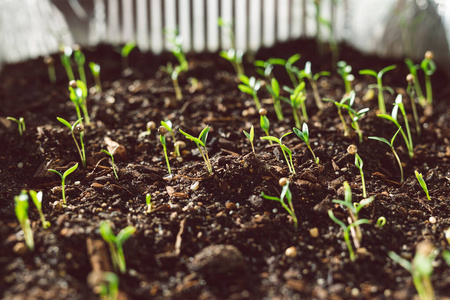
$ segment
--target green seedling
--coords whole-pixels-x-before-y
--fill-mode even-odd
[[[95,86],[97,92],[101,92],[102,90],[100,76],[100,72],[101,68],[99,64],[97,64],[94,62],[90,62],[89,65],[89,67],[94,78]]]
[[[401,161],[394,147],[394,142],[396,137],[400,131],[401,130],[401,126],[394,135],[391,140],[391,141],[386,140],[385,138],[372,136],[368,139],[377,140],[386,144],[390,147],[399,166],[401,177],[401,183],[405,182],[404,181],[403,173],[403,169]]]
[[[45,217],[42,211],[42,199],[43,195],[42,191],[37,192],[33,190],[30,190],[29,193],[30,196],[38,211],[43,228],[46,229],[50,227],[52,225],[47,221],[46,221]]]
[[[256,106],[259,111],[261,107],[261,106],[257,93],[261,87],[261,80],[257,79],[254,77],[250,77],[250,78],[244,75],[240,75],[239,79],[243,83],[238,85],[238,88],[243,92],[252,96],[254,100]]]
[[[162,126],[161,125],[158,129],[158,132],[160,136],[160,141],[163,147],[163,150],[169,174],[172,174],[171,171],[170,165],[167,152],[166,139],[165,135],[167,132],[167,131],[166,127]]]
[[[16,122],[18,125],[18,130],[20,135],[22,136],[26,128],[24,119],[25,118],[21,117],[18,119],[17,119],[13,117],[7,117],[8,120]]]
[[[171,136],[173,140],[173,144],[174,142],[175,144],[176,140],[173,129],[173,125],[171,121],[169,120],[165,120],[167,121],[161,121],[161,125],[165,128],[166,128],[169,133],[170,131]],[[179,153],[176,155],[179,156]]]
[[[350,134],[346,123],[344,117],[342,113],[342,109],[347,107],[349,105],[345,103],[349,101],[352,99],[351,95],[346,95],[338,102],[332,99],[328,98],[324,98],[323,100],[328,102],[332,102],[337,108],[339,117],[343,126],[344,136],[349,136]]]
[[[398,94],[395,100],[394,107],[392,110],[391,115],[385,114],[378,114],[377,116],[388,120],[394,123],[397,127],[398,128],[400,128],[400,133],[401,133],[407,147],[410,158],[414,158],[414,154],[413,143],[412,138],[409,126],[409,124],[404,105],[402,102],[402,94]],[[404,131],[397,120],[398,111],[399,109],[403,117],[407,133],[407,135]]]
[[[293,85],[293,87],[295,87],[300,83],[298,82],[296,74],[298,74],[299,70],[295,65],[294,67],[294,63],[301,59],[301,55],[299,54],[294,54],[286,60],[278,58],[272,58],[267,61],[271,63],[271,64],[276,65],[280,65],[284,66],[289,77]]]
[[[55,83],[56,81],[56,74],[55,70],[54,61],[53,57],[49,56],[45,56],[44,58],[44,62],[47,66],[49,79],[51,83]]]
[[[269,132],[270,124],[269,120],[266,115],[267,115],[267,110],[263,108],[259,110],[260,120],[260,125],[262,129],[263,129],[267,136],[269,136]],[[270,139],[269,141],[270,145],[272,145],[272,141]]]
[[[84,120],[87,125],[91,124],[90,123],[90,117],[87,108],[87,99],[88,91],[86,85],[80,80],[75,80],[77,81],[73,81],[69,82],[69,87],[68,87],[70,94],[70,99],[74,104],[76,111],[78,120],[79,119],[81,118],[81,112],[82,110],[84,116]],[[81,107],[81,111],[80,110]]]
[[[302,117],[306,123],[309,119],[307,114],[305,102],[307,97],[305,89],[305,84],[306,83],[302,82],[293,90],[288,87],[283,87],[284,90],[290,93],[289,98],[281,97],[283,100],[291,105],[294,119],[296,127],[301,127],[301,122]],[[299,112],[301,108],[301,113]]]
[[[102,282],[100,286],[99,296],[100,295],[102,300],[116,300],[118,299],[119,291],[118,286],[119,288],[119,278],[115,273],[111,272],[104,272],[103,275]]]
[[[381,229],[382,228],[384,227],[387,222],[386,218],[383,216],[381,217],[380,217],[377,219],[376,226]]]
[[[289,181],[285,178],[281,178],[279,181],[280,186],[282,186],[282,191],[279,198],[277,197],[270,196],[266,195],[262,191],[261,195],[264,199],[271,200],[279,202],[282,206],[289,214],[291,216],[294,223],[294,227],[297,228],[298,226],[298,222],[292,202],[292,194],[289,188]],[[287,205],[284,199],[286,197],[287,201]]]
[[[69,81],[75,80],[71,64],[71,56],[73,52],[73,49],[69,46],[61,45],[59,51],[60,49],[60,56],[61,62],[63,66],[64,67]]]
[[[411,102],[411,105],[415,122],[417,135],[421,135],[421,128],[420,121],[418,115],[415,99],[414,79],[414,77],[412,74],[408,74],[406,78],[408,85],[406,90]]]
[[[28,211],[29,205],[27,192],[23,189],[20,195],[14,197],[15,205],[15,213],[18,220],[24,233],[24,237],[25,243],[29,250],[32,251],[34,250],[34,244],[33,233],[31,229],[30,222],[28,215]]]
[[[314,99],[315,99],[316,106],[321,110],[323,109],[323,103],[319,93],[319,91],[316,83],[318,79],[322,76],[329,76],[331,72],[324,71],[314,74],[312,73],[311,66],[311,62],[307,61],[304,69],[299,71],[299,77],[303,78],[307,78],[313,90]]]
[[[430,242],[425,240],[419,243],[416,248],[416,253],[412,262],[412,263],[392,251],[388,252],[389,257],[395,262],[411,273],[414,285],[418,293],[421,300],[434,300],[435,298],[434,291],[431,280],[431,276],[433,272],[433,267],[434,261],[437,256],[438,252]]]
[[[388,87],[384,87],[382,83],[382,76],[387,72],[396,68],[396,66],[395,65],[391,65],[384,68],[377,73],[376,71],[369,69],[365,69],[360,71],[359,74],[366,75],[370,75],[375,77],[377,81],[377,85],[369,85],[369,88],[373,88],[375,86],[378,90],[378,106],[380,111],[385,114],[386,112],[385,100],[384,99],[383,93],[385,90],[391,92],[389,93],[394,94],[394,90],[392,88]]]
[[[146,194],[146,202],[147,208],[146,213],[150,213],[152,212],[153,204],[151,200],[151,196],[150,194]]]
[[[431,200],[427,186],[427,185],[423,178],[422,174],[415,170],[415,175],[420,185],[426,194],[427,199],[430,201],[432,201]]]
[[[354,75],[351,74],[352,69],[353,68],[344,61],[338,61],[337,64],[337,71],[338,73],[342,78],[344,82],[345,86],[346,93],[348,96],[352,90],[352,82],[354,79]]]
[[[118,181],[119,179],[116,169],[116,166],[114,160],[114,156],[113,154],[115,153],[118,146],[116,146],[112,151],[112,153],[104,149],[100,150],[104,153],[108,155],[111,159],[111,163],[113,170],[115,176]]]
[[[305,123],[303,123],[302,130],[299,129],[295,127],[293,128],[293,132],[303,141],[305,142],[308,148],[312,154],[315,162],[317,163],[315,164],[319,164],[319,158],[317,157],[316,156],[311,147],[309,141],[309,132],[308,125]]]
[[[227,51],[223,50],[220,52],[220,56],[225,59],[229,61],[232,65],[238,77],[242,76],[244,73],[244,69],[242,61],[243,61],[243,57],[244,53],[242,50],[231,49],[227,50]]]
[[[244,135],[246,136],[250,143],[252,148],[253,153],[255,153],[254,144],[253,145],[254,137],[254,127],[252,124],[250,131],[250,133],[249,133],[244,130],[243,131]]]
[[[64,119],[57,116],[57,120],[66,126],[71,130],[71,134],[74,141],[76,145],[83,167],[84,168],[86,168],[86,157],[84,144],[83,140],[84,134],[84,127],[82,123],[82,118],[78,119],[73,125],[70,125],[70,123]],[[81,148],[80,147],[76,138],[75,137],[75,133],[79,133]]]
[[[256,72],[262,76],[264,77],[267,82],[270,82],[273,77],[272,73],[274,66],[273,61],[279,59],[275,59],[271,58],[266,61],[260,60],[256,60],[254,64],[256,68]]]
[[[361,178],[361,181],[363,189],[363,197],[365,198],[367,197],[365,181],[364,177],[363,166],[363,162],[361,158],[358,153],[355,153],[355,164],[358,169],[359,169]]]
[[[434,74],[436,70],[436,65],[433,60],[434,56],[433,52],[427,50],[421,63],[420,66],[423,71],[425,75],[425,81],[426,93],[427,97],[426,97],[428,105],[432,105],[433,101],[433,97],[431,81],[430,76]]]
[[[282,135],[279,139],[273,136],[269,136],[261,137],[261,139],[266,140],[272,141],[278,143],[282,151],[291,174],[296,174],[293,163],[292,156],[292,151],[286,146],[282,143],[282,139],[286,136],[292,133],[293,132],[289,132]],[[289,155],[289,160],[288,158]]]
[[[271,84],[270,85],[266,85],[266,88],[271,95],[274,103],[274,109],[276,113],[278,121],[282,121],[284,120],[284,116],[282,110],[280,100],[280,89],[279,84],[276,78],[273,77],[271,80]]]
[[[423,94],[420,83],[418,78],[417,71],[419,67],[419,65],[415,65],[411,59],[407,58],[405,60],[405,64],[408,66],[410,74],[413,76],[413,82],[415,90],[416,93],[419,101],[419,104],[423,107],[426,105],[427,101]]]
[[[66,204],[65,187],[65,183],[66,177],[76,170],[78,166],[78,163],[75,164],[75,165],[68,169],[62,174],[58,171],[53,169],[49,169],[47,170],[55,173],[58,174],[61,178],[62,195],[63,205],[65,208]]]
[[[132,50],[136,47],[136,43],[133,41],[129,41],[123,46],[120,52],[122,59],[122,70],[125,70],[129,68],[129,55]]]
[[[212,168],[206,147],[206,142],[209,130],[210,130],[210,126],[206,126],[200,133],[198,139],[193,136],[185,132],[180,129],[179,130],[186,138],[194,142],[197,146],[202,156],[207,167],[209,173],[211,174],[212,172]]]
[[[83,85],[87,86],[87,84],[84,66],[85,64],[85,56],[81,50],[80,46],[78,45],[73,45],[72,48],[74,52],[73,51],[74,60],[78,67],[78,71],[80,78],[80,80],[85,84]]]
[[[126,266],[125,259],[123,251],[123,244],[137,229],[133,226],[128,226],[123,229],[115,236],[112,230],[110,221],[102,221],[99,228],[102,238],[108,243],[113,264],[114,269],[122,273],[126,273]]]

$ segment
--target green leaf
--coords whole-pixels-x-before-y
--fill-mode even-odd
[[[377,140],[381,142],[385,143],[391,147],[392,147],[391,143],[389,143],[389,141],[384,138],[380,137],[371,136],[367,138],[374,140]]]
[[[47,170],[53,172],[57,174],[62,178],[63,178],[63,175],[61,173],[54,169],[49,169]]]
[[[76,163],[76,164],[67,170],[66,170],[62,176],[64,178],[65,178],[77,169],[78,165],[78,163]]]
[[[25,190],[22,190],[20,195],[14,197],[15,203],[15,213],[18,220],[21,224],[27,220],[28,218],[28,209],[29,205],[28,200],[28,196]]]
[[[238,85],[239,90],[240,90],[245,93],[248,94],[253,95],[254,92],[252,88],[248,86],[241,84]]]
[[[270,124],[269,120],[268,120],[267,116],[260,116],[260,125],[263,130],[267,132],[269,130]]]
[[[293,131],[302,141],[304,141],[307,145],[309,141],[308,142],[308,137],[305,137],[304,133],[300,130],[294,126]]]
[[[264,192],[261,192],[261,196],[265,199],[270,200],[281,202],[281,199],[276,197],[265,195]]]
[[[208,133],[211,127],[210,126],[206,126],[201,132],[198,138],[202,141],[204,147],[206,145],[206,141],[207,139]]]
[[[188,139],[204,147],[206,147],[204,143],[199,139],[185,132],[180,129],[178,130]]]
[[[136,230],[137,229],[133,226],[127,226],[127,227],[121,230],[118,234],[116,238],[116,243],[121,246]]]
[[[286,63],[287,62],[283,59],[279,58],[270,58],[266,61],[269,63],[275,65],[285,65]]]
[[[267,140],[270,140],[275,142],[279,144],[281,144],[280,140],[278,138],[271,136],[264,136],[259,139]]]
[[[250,131],[250,140],[253,141],[254,139],[254,127],[252,124]]]
[[[397,120],[392,117],[392,116],[385,114],[378,114],[377,117],[383,118],[388,120],[392,122],[399,128],[401,127]]]
[[[434,74],[436,70],[436,65],[433,60],[425,59],[421,62],[420,66],[424,72],[426,74],[430,76]]]
[[[272,90],[276,98],[279,98],[280,92],[279,84],[277,80],[274,78],[272,78],[271,84]]]
[[[346,180],[344,183],[345,199],[346,202],[352,204],[352,193],[351,188],[348,182]]]
[[[358,168],[359,169],[361,170],[363,167],[363,162],[360,156],[356,153],[355,154],[355,164]]]
[[[391,65],[389,66],[388,66],[379,71],[378,75],[376,76],[381,79],[382,76],[387,72],[396,68],[396,65]]]
[[[101,68],[100,65],[97,64],[93,62],[90,62],[89,65],[89,67],[94,76],[98,76],[100,72]]]
[[[66,126],[72,131],[72,126],[69,122],[64,119],[60,117],[57,117],[57,120]]]
[[[86,98],[88,94],[88,91],[86,86],[83,81],[79,80],[76,80],[77,86],[79,90],[80,88],[81,94],[81,96],[84,98]]]
[[[428,200],[430,200],[429,196],[428,191],[427,185],[423,178],[423,175],[417,171],[415,170],[414,172],[417,179],[420,185],[427,195]]]
[[[346,201],[334,199],[334,200],[331,201],[334,203],[339,204],[344,206],[351,211],[355,210],[354,209],[354,208],[353,204],[346,202]]]
[[[169,120],[165,120],[167,121],[161,121],[161,125],[167,129],[168,131],[172,133],[173,132],[172,127],[172,122]]]
[[[113,232],[109,221],[102,221],[99,227],[100,232],[104,240],[109,243],[114,243],[116,242],[116,238]]]
[[[394,141],[399,132],[402,130],[402,127],[399,127],[399,128],[392,138],[391,141],[391,147],[393,147]]]
[[[121,50],[121,56],[123,57],[127,57],[132,50],[136,47],[136,43],[134,41],[130,41],[126,43]]]
[[[364,70],[360,70],[359,73],[359,74],[364,75],[370,75],[376,77],[378,76],[376,75],[378,75],[376,71],[369,69],[362,69]]]
[[[388,254],[389,257],[395,262],[399,264],[405,269],[410,272],[412,272],[412,270],[411,263],[405,259],[399,256],[399,255],[392,251],[389,251]]]
[[[331,209],[329,211],[328,209],[328,214],[330,218],[331,219],[337,224],[345,231],[347,228],[347,226],[340,220],[335,217],[334,214]]]
[[[42,209],[42,198],[43,194],[42,191],[37,192],[33,190],[30,190],[29,193],[31,198],[33,202],[39,211],[40,210]]]
[[[287,59],[286,64],[287,65],[291,65],[293,64],[301,58],[301,55],[299,54],[295,54],[293,55]]]
[[[280,199],[283,200],[286,195],[287,197],[288,192],[289,194],[291,193],[289,189],[289,182],[287,182],[286,185],[283,186],[282,191],[280,195]],[[289,199],[289,195],[287,198]],[[291,199],[291,194],[290,197]]]
[[[282,150],[283,151],[287,153],[288,153],[289,157],[290,156],[292,155],[292,151],[286,146],[284,144],[280,144],[280,146]]]

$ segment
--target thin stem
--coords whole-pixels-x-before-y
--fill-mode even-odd
[[[86,76],[85,74],[84,67],[83,65],[79,65],[78,68],[79,75],[82,82],[87,86]]]
[[[258,97],[256,92],[253,93],[253,98],[256,106],[259,111],[261,109],[261,105]]]
[[[169,174],[171,174],[171,170],[169,161],[167,153],[167,149],[165,144],[163,144],[163,149],[166,162]]]
[[[284,119],[284,117],[281,106],[280,101],[279,99],[274,99],[274,107],[277,117],[277,118],[279,121],[283,121]]]
[[[101,76],[98,75],[94,76],[95,85],[97,90],[97,91],[101,92],[102,90],[101,84],[100,77]]]
[[[426,87],[427,101],[428,105],[432,105],[433,99],[432,87],[431,83],[430,76],[425,73],[425,81]]]
[[[360,170],[361,179],[363,190],[363,197],[365,198],[367,197],[366,190],[365,181],[364,174],[362,168]]]
[[[298,111],[297,109],[293,107],[293,114],[296,126],[296,127],[301,128],[301,124]]]
[[[179,101],[181,101],[183,98],[181,90],[179,85],[178,80],[177,78],[173,79],[172,79],[176,95],[176,99]]]
[[[386,109],[385,104],[383,93],[383,88],[381,78],[379,78],[377,77],[378,96],[378,102],[379,110],[384,114],[386,113]]]
[[[307,146],[311,153],[312,153],[314,161],[318,164],[317,157],[316,158],[315,154],[309,144],[308,142]]]
[[[305,122],[308,122],[309,119],[307,114],[305,102],[306,101],[302,101],[301,106],[303,118]]]
[[[66,204],[65,189],[65,179],[66,178],[62,177],[62,191],[63,205],[65,208]]]
[[[82,152],[77,141],[73,132],[72,130],[72,136],[75,143],[81,159],[83,166],[84,167],[85,167],[85,163],[84,161]],[[84,146],[83,148],[83,153],[84,151]],[[81,134],[80,135],[81,137]]]
[[[82,104],[81,108],[83,112],[84,118],[86,125],[89,125],[90,123],[90,119],[89,114],[87,108],[87,103],[85,98],[83,101],[83,106]]]
[[[313,93],[316,105],[320,111],[321,110],[323,109],[323,103],[320,97],[320,95],[316,84],[313,79],[309,78],[308,77],[311,86],[313,90]]]
[[[342,108],[338,107],[338,114],[343,125],[344,135],[344,136],[348,136],[349,134],[347,126],[344,118],[342,114],[341,109]]]
[[[351,261],[355,261],[355,256],[353,251],[353,247],[352,247],[349,234],[350,229],[348,226],[344,231],[344,239],[346,243],[349,253],[349,254]]]
[[[391,149],[396,159],[400,169],[401,177],[401,183],[403,183],[404,179],[403,174],[403,170],[402,165],[400,159],[395,150],[394,147],[391,146]]]
[[[420,123],[414,98],[411,94],[410,96],[411,104],[414,118],[415,122],[417,135],[419,135],[421,134],[421,130]]]

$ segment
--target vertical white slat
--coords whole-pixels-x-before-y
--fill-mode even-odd
[[[208,0],[206,9],[207,17],[207,49],[213,52],[218,50],[219,46],[219,34],[218,19],[218,15],[219,7],[218,0]]]
[[[273,45],[275,42],[275,4],[274,0],[264,0],[263,13],[263,45],[268,47]]]
[[[133,1],[129,0],[122,0],[122,42],[127,43],[127,42],[135,39],[134,34],[134,24],[133,5]]]
[[[137,23],[136,32],[136,42],[140,50],[145,51],[149,51],[149,41],[148,22],[149,18],[148,17],[148,4],[147,0],[136,0],[136,25]]]
[[[235,29],[236,47],[237,49],[245,51],[247,47],[247,24],[248,20],[247,15],[247,0],[235,0],[235,13],[236,11],[235,20]]]
[[[335,19],[334,30],[337,41],[342,41],[346,35],[347,33],[344,31],[346,30],[345,25],[345,7],[343,2],[338,2],[335,6]]]
[[[190,51],[191,49],[191,35],[192,37],[191,29],[190,6],[189,0],[178,0],[179,2],[179,33],[182,37],[182,47],[185,52]],[[175,10],[175,6],[170,8],[171,9]],[[166,9],[170,9],[168,8],[166,7]]]
[[[164,48],[163,30],[162,17],[163,13],[161,4],[163,0],[150,0],[150,9],[151,31],[151,41],[150,46],[152,50],[157,54],[161,53]]]
[[[321,17],[328,22],[332,21],[331,20],[331,0],[327,0],[329,1],[321,1]],[[330,31],[327,25],[322,24],[320,25],[321,31],[321,36],[323,41],[328,41],[330,38]]]
[[[91,19],[89,27],[90,28],[89,33],[89,45],[96,45],[101,42],[105,40],[107,32],[106,31],[106,9],[105,5],[104,0],[94,0],[94,14],[93,12],[94,17]]]
[[[286,41],[289,37],[289,25],[290,27],[289,20],[290,20],[289,15],[290,11],[289,10],[289,0],[278,0],[278,7],[277,11],[278,15],[277,22],[277,33],[276,33],[278,42],[279,41]]]
[[[225,22],[229,23],[234,22],[233,18],[232,5],[232,0],[222,0],[221,4],[221,17]],[[221,41],[222,49],[227,49],[231,48],[233,43],[230,39],[230,31],[229,33],[230,28],[225,27],[221,27]]]
[[[302,33],[302,1],[304,0],[293,0],[292,3],[291,20],[291,25],[290,23],[291,29],[291,33],[290,37],[294,39],[300,37]]]
[[[176,11],[175,6],[176,4],[175,0],[165,0],[164,7],[165,13],[164,11],[165,22],[163,30],[167,30],[169,32],[173,32],[177,30],[176,19]],[[165,41],[164,46],[165,44],[165,49],[169,50],[170,51],[173,47],[172,43]]]
[[[316,33],[316,23],[315,19],[316,11],[313,1],[306,1],[306,32],[304,33],[306,37],[315,37]]]
[[[204,19],[205,21],[204,14],[205,14],[204,1],[202,0],[193,0],[193,37],[193,44],[192,46],[194,51],[200,52],[205,50],[205,26]]]
[[[113,44],[117,44],[121,42],[120,38],[121,38],[120,32],[119,15],[119,4],[118,0],[109,0],[108,5],[108,41]]]
[[[250,11],[248,12],[249,20],[249,46],[250,50],[255,51],[260,47],[262,43],[261,38],[261,0],[251,0],[249,5]]]

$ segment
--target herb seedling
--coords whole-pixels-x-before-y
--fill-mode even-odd
[[[282,97],[283,100],[291,105],[294,119],[296,127],[300,127],[300,121],[303,116],[303,121],[309,121],[308,117],[305,104],[306,98],[305,84],[306,83],[302,82],[293,90],[288,87],[283,87],[283,89],[290,93],[290,98]],[[300,113],[300,108],[301,110],[302,113]]]
[[[348,96],[352,90],[352,82],[354,79],[354,75],[351,74],[352,69],[353,68],[344,61],[338,61],[337,64],[337,71],[344,81],[346,93]]]
[[[101,68],[99,64],[97,64],[94,62],[90,62],[89,65],[89,67],[94,78],[95,86],[97,92],[101,92],[102,90],[100,78],[100,72]]]
[[[434,56],[433,52],[427,50],[421,63],[420,66],[423,71],[425,75],[425,81],[426,93],[427,97],[426,97],[428,105],[432,105],[433,99],[432,87],[431,82],[430,76],[434,74],[436,70],[436,66],[433,60]]]
[[[77,81],[73,81],[69,82],[70,100],[74,103],[77,115],[77,118],[80,119],[81,115],[80,108],[83,113],[85,122],[88,126],[90,123],[90,119],[89,114],[87,108],[87,103],[86,98],[87,100],[88,91],[86,85],[80,80],[75,80]]]
[[[48,73],[49,79],[51,83],[55,83],[56,81],[56,74],[55,70],[54,61],[53,57],[49,56],[45,56],[44,58],[44,62],[47,66],[48,70]]]
[[[277,197],[270,196],[266,195],[262,191],[261,195],[264,199],[271,200],[279,202],[282,206],[289,214],[291,216],[294,223],[294,227],[297,228],[298,224],[298,222],[294,209],[292,202],[292,194],[289,188],[289,181],[285,178],[281,178],[279,181],[279,185],[282,186],[282,191],[279,198]],[[284,199],[286,197],[287,201],[287,205]]]
[[[87,84],[85,72],[84,68],[85,60],[85,56],[81,50],[80,46],[78,45],[73,45],[72,49],[73,49],[74,60],[78,67],[78,71],[80,78],[80,80],[85,84],[83,85],[87,86]]]
[[[260,60],[256,60],[254,64],[256,68],[256,72],[265,78],[267,82],[271,81],[272,77],[273,79],[272,73],[274,66],[274,61],[279,60],[277,59],[271,58],[266,61]]]
[[[62,174],[58,171],[53,169],[49,169],[47,170],[55,173],[58,174],[61,178],[62,195],[63,205],[65,208],[66,204],[65,187],[65,183],[66,177],[76,170],[78,166],[78,163],[75,164],[75,165],[68,169]]]
[[[294,67],[294,63],[301,59],[301,55],[299,54],[294,54],[286,60],[279,58],[274,58],[267,60],[274,65],[282,65],[284,66],[289,77],[293,85],[293,87],[296,87],[299,83],[297,79],[296,75],[299,71],[299,70],[295,65]]]
[[[278,121],[283,121],[284,119],[280,101],[280,89],[278,81],[274,76],[271,80],[271,84],[270,85],[266,85],[266,88],[271,95],[273,100],[274,109],[276,113]]]
[[[382,228],[384,227],[387,222],[386,218],[383,216],[382,216],[378,218],[376,224],[377,227],[381,229]]]
[[[59,51],[60,49],[60,56],[61,62],[63,66],[64,67],[69,81],[75,80],[71,64],[71,56],[73,52],[72,48],[69,46],[61,45]]]
[[[344,136],[349,136],[350,134],[346,123],[344,117],[342,113],[342,108],[346,108],[347,105],[346,102],[350,101],[351,97],[351,95],[346,95],[348,96],[345,96],[338,102],[332,99],[328,98],[324,98],[323,100],[328,102],[332,102],[337,108],[339,117],[343,126]]]
[[[211,174],[212,172],[212,168],[206,147],[206,142],[209,130],[210,130],[210,126],[206,126],[200,133],[198,139],[193,136],[185,132],[180,129],[179,130],[186,138],[194,142],[197,146],[202,156],[207,167],[209,173]]]
[[[26,128],[24,119],[25,118],[21,117],[18,119],[17,119],[13,117],[7,117],[6,119],[16,122],[18,125],[18,130],[20,135],[22,136]]]
[[[305,142],[308,148],[312,154],[315,162],[317,163],[315,164],[319,164],[319,158],[315,156],[315,154],[312,149],[309,142],[309,132],[308,125],[305,123],[303,123],[302,130],[299,129],[295,127],[293,128],[293,132],[303,141]]]
[[[119,284],[119,278],[115,273],[111,272],[104,272],[102,282],[100,286],[100,290],[99,295],[103,297],[101,298],[104,300],[116,300],[118,299],[119,289],[118,290]]]
[[[415,170],[414,172],[417,180],[422,188],[426,194],[427,199],[430,201],[432,201],[431,200],[427,186],[427,185],[423,178],[422,174]]]
[[[258,79],[258,80],[254,77],[250,77],[250,78],[242,74],[239,78],[242,83],[238,85],[238,88],[243,92],[252,96],[254,100],[256,106],[259,111],[261,107],[261,106],[257,93],[261,87],[261,80]]]
[[[267,110],[263,108],[262,107],[259,111],[260,119],[260,125],[262,129],[263,129],[267,136],[269,136],[269,133],[270,123],[266,115],[267,115]],[[270,145],[272,145],[272,141],[270,139],[269,141]]]
[[[42,211],[42,199],[43,195],[42,191],[37,192],[33,190],[31,190],[30,189],[29,194],[38,211],[43,228],[46,229],[50,227],[51,226],[49,222],[47,221],[46,220],[44,215]]]
[[[173,129],[173,125],[171,121],[169,120],[165,120],[167,121],[161,121],[161,125],[165,128],[166,128],[168,132],[170,132],[174,144],[176,142],[176,140]],[[177,156],[180,156],[179,152],[178,154],[177,152]]]
[[[250,129],[250,133],[249,133],[244,130],[243,131],[244,135],[246,136],[250,143],[252,148],[253,153],[255,153],[254,144],[253,146],[254,134],[254,126],[252,125]]]
[[[227,51],[223,50],[220,52],[220,56],[225,59],[229,61],[232,65],[238,77],[242,76],[244,74],[244,70],[242,62],[244,53],[242,50],[231,49],[227,50]]]
[[[363,189],[363,197],[365,198],[367,197],[365,181],[364,177],[363,166],[363,162],[361,158],[358,153],[355,153],[355,164],[358,169],[359,169],[361,178],[361,181]]]
[[[319,91],[316,83],[318,79],[322,76],[329,76],[331,72],[324,71],[314,74],[312,73],[311,66],[311,62],[307,61],[304,69],[299,71],[299,77],[303,78],[307,78],[313,90],[313,93],[315,101],[317,107],[321,110],[323,109],[323,103],[319,93]]]
[[[84,135],[84,127],[82,123],[81,124],[82,118],[78,119],[73,125],[70,125],[70,123],[64,119],[59,117],[57,117],[58,122],[59,121],[70,129],[72,137],[76,145],[83,167],[84,168],[86,168],[86,157],[83,139]],[[80,139],[81,149],[75,137],[75,132],[80,134],[79,135]]]
[[[378,90],[378,106],[381,113],[386,113],[386,109],[385,102],[383,94],[383,91],[388,90],[391,94],[395,94],[392,88],[388,87],[384,87],[382,83],[382,76],[387,72],[396,68],[396,66],[395,65],[391,65],[384,68],[377,73],[376,71],[369,69],[365,69],[360,71],[359,73],[363,75],[369,75],[374,76],[377,80],[377,84],[375,85]],[[373,87],[373,85],[369,85],[369,89]]]
[[[129,41],[123,46],[120,53],[122,58],[122,70],[125,70],[129,68],[129,55],[132,50],[136,47],[136,43],[133,41]]]
[[[420,83],[418,78],[417,71],[419,67],[418,65],[414,65],[413,61],[411,59],[407,58],[405,60],[405,64],[408,66],[410,74],[413,76],[413,82],[416,94],[417,94],[420,105],[423,107],[425,106],[427,102],[426,99],[423,94]]]
[[[293,163],[292,158],[292,151],[286,146],[282,143],[282,139],[286,136],[292,133],[293,132],[288,132],[281,136],[280,139],[277,138],[273,136],[269,136],[261,137],[261,139],[266,140],[273,141],[279,144],[285,158],[285,160],[288,166],[289,170],[291,174],[296,174]],[[289,160],[287,156],[287,154],[289,156]]]
[[[111,159],[111,163],[113,170],[115,176],[118,181],[119,179],[116,169],[116,166],[114,160],[114,154],[118,146],[116,146],[112,151],[112,153],[104,149],[100,150],[104,153],[108,155]]]
[[[104,240],[108,243],[113,264],[114,269],[119,271],[122,273],[126,273],[126,266],[125,259],[123,251],[123,244],[137,229],[133,226],[128,226],[123,229],[115,236],[112,230],[110,221],[102,221],[99,228],[102,236]]]
[[[172,174],[171,171],[170,165],[167,152],[166,139],[165,135],[167,132],[167,131],[166,127],[162,126],[161,125],[158,129],[158,132],[160,136],[160,141],[163,147],[163,150],[169,174]]]
[[[20,195],[14,197],[15,205],[15,213],[18,220],[24,233],[24,237],[25,243],[30,251],[34,251],[34,244],[33,233],[31,229],[30,222],[28,215],[28,211],[29,205],[27,192],[23,189]]]
[[[150,194],[146,194],[146,202],[147,208],[146,213],[150,213],[152,212],[153,204],[151,200],[151,196]]]
[[[420,135],[421,131],[421,127],[419,119],[415,101],[414,77],[412,74],[408,74],[406,78],[408,85],[406,90],[411,102],[411,105],[415,122],[417,135]]]

